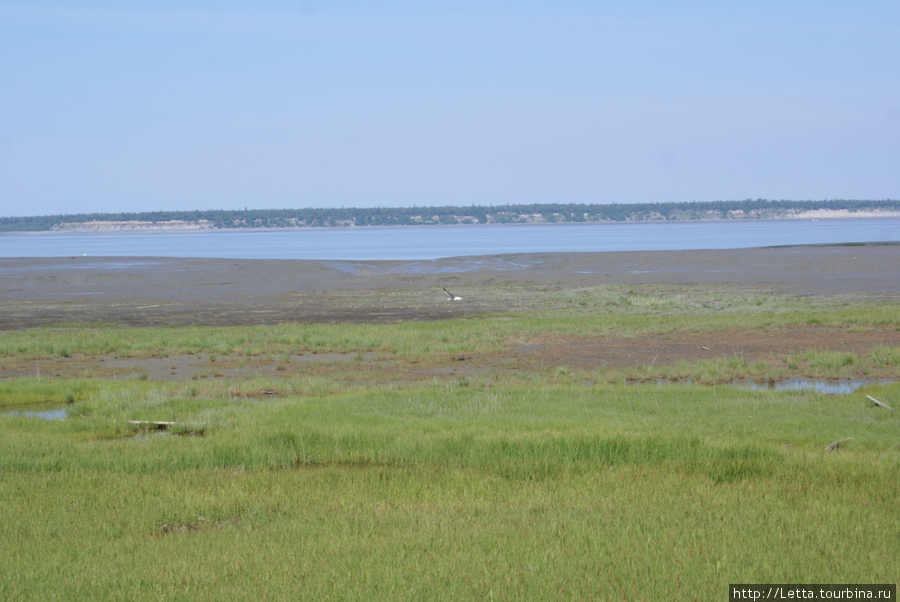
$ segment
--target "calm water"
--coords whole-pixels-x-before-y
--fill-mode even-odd
[[[120,233],[22,233],[0,234],[0,257],[49,257],[82,256],[243,258],[248,259],[397,259],[402,260],[530,252],[577,252],[745,248],[784,245],[900,241],[900,219],[856,219],[852,220],[784,220],[708,222],[420,227],[350,229]]]

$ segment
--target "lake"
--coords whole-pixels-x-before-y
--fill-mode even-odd
[[[884,242],[900,242],[900,219],[832,219],[814,220],[783,219],[773,220],[509,225],[442,226],[340,229],[169,231],[97,233],[49,232],[0,234],[0,257],[45,257],[86,256],[233,258],[251,259],[330,259],[389,260],[434,259],[446,257],[544,252],[584,252],[747,248],[790,245]]]

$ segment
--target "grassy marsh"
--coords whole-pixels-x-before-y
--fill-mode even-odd
[[[747,390],[721,384],[736,378],[777,379],[795,376],[897,378],[900,352],[894,344],[876,344],[858,351],[807,348],[747,361],[740,356],[590,367],[488,363],[488,358],[537,341],[575,336],[606,341],[661,335],[751,330],[774,334],[811,328],[889,332],[900,328],[896,304],[846,304],[840,299],[773,298],[749,292],[614,288],[547,292],[531,307],[504,314],[426,323],[135,329],[77,326],[4,332],[0,361],[6,368],[54,359],[201,356],[207,366],[244,362],[245,375],[162,381],[151,378],[112,379],[29,374],[0,380],[0,594],[4,598],[313,598],[444,599],[475,598],[716,599],[734,582],[897,582],[900,482],[900,383],[871,384],[852,395],[837,396],[805,391]],[[41,420],[2,412],[4,405],[64,403],[66,420]],[[178,424],[169,431],[146,431],[129,423],[164,419]],[[437,371],[434,367],[463,359],[480,364],[478,371]],[[261,365],[287,366],[273,376],[252,373]],[[895,411],[874,407],[866,393],[891,404]],[[693,384],[656,385],[656,380],[690,380]],[[824,451],[829,442],[847,438],[836,451]],[[324,360],[301,364],[311,354]]]

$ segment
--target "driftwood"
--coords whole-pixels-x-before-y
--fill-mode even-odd
[[[825,451],[833,451],[837,449],[840,445],[840,444],[853,438],[851,437],[841,439],[837,440],[826,446]]]
[[[193,422],[174,422],[167,420],[129,420],[127,424],[131,424],[140,429],[162,431],[166,431],[177,426],[181,427],[185,430],[178,430],[175,434],[182,435],[202,435],[207,428],[201,424]]]
[[[184,429],[175,432],[179,435],[195,435],[204,436],[205,427],[201,424],[185,422],[163,421],[144,421],[132,420],[128,423],[139,429],[150,430],[168,430],[178,426],[183,427]]]
[[[876,399],[869,395],[865,396],[876,405],[880,407],[883,407],[890,410],[892,408],[886,404]]]

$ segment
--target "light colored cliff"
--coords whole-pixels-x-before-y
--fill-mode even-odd
[[[172,220],[159,222],[143,221],[97,221],[64,223],[55,225],[51,230],[58,231],[87,232],[113,232],[120,231],[124,232],[143,231],[192,230],[203,230],[212,229],[214,225],[212,221],[205,220],[195,221]]]

